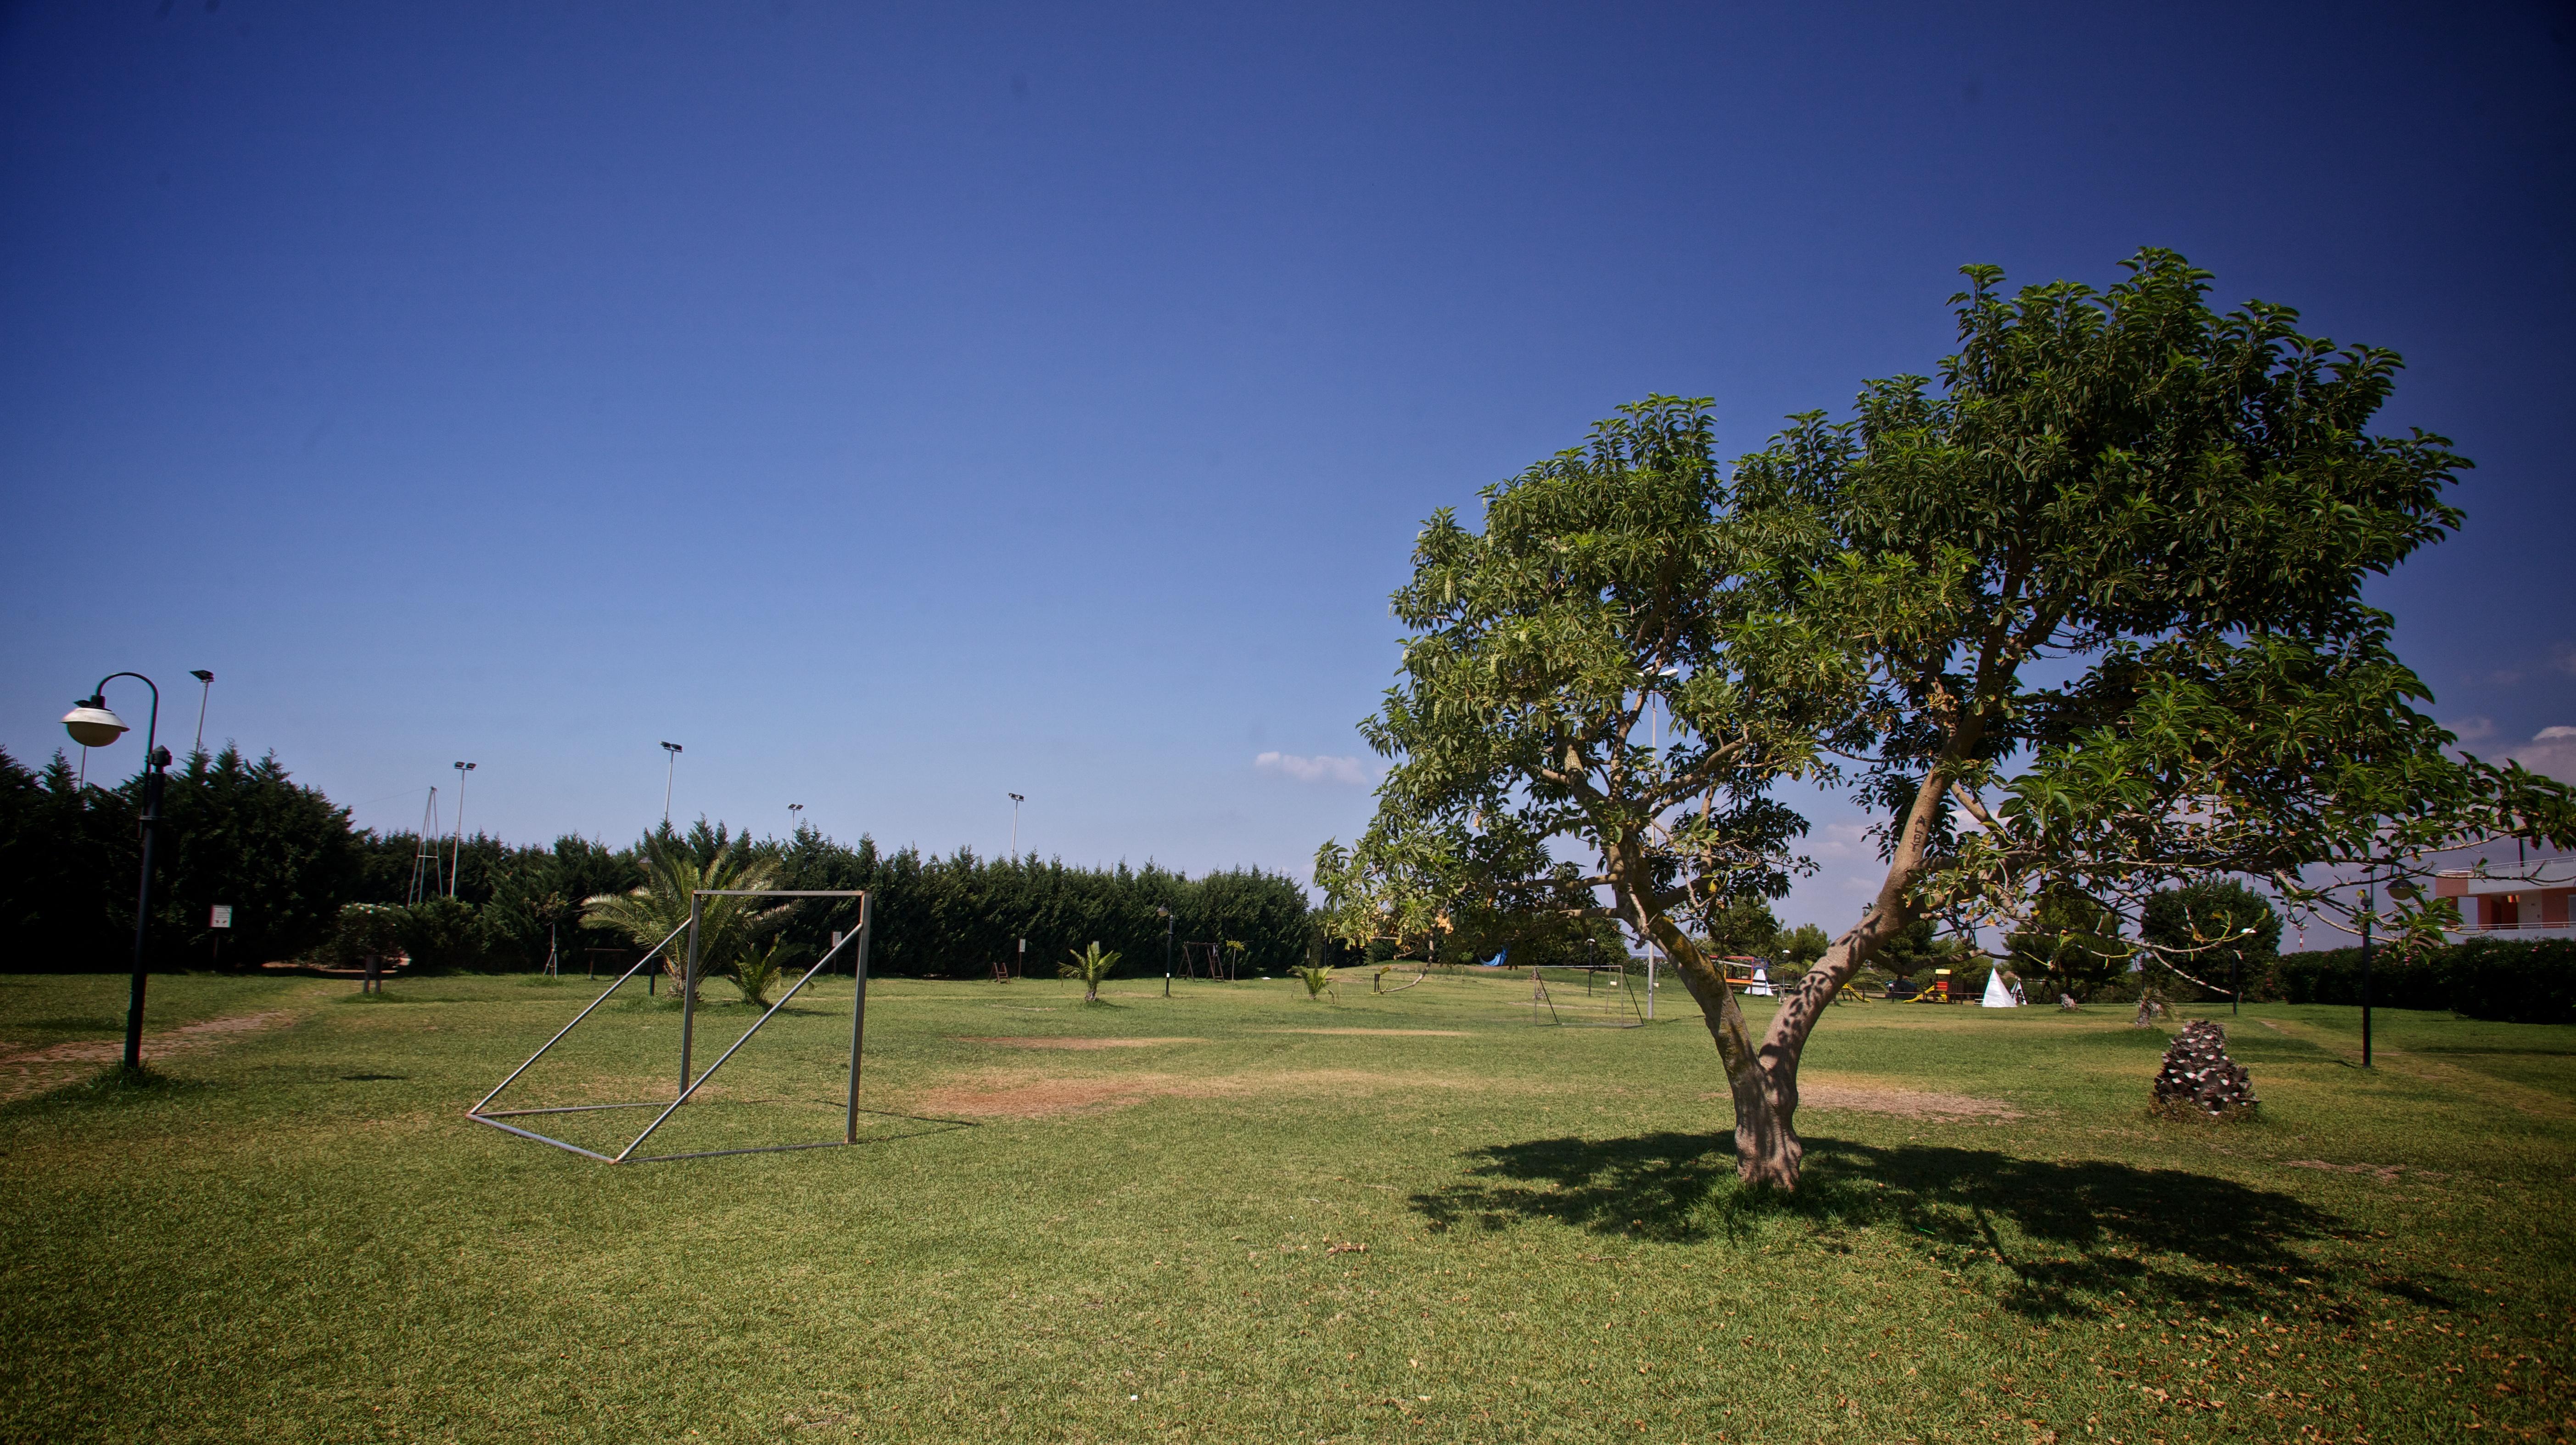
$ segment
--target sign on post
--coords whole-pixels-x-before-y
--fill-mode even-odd
[[[211,905],[210,916],[210,927],[216,929],[228,929],[232,927],[234,910],[233,905]]]

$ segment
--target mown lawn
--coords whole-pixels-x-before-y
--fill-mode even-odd
[[[1737,1192],[1715,1052],[1676,990],[1642,1029],[1533,1028],[1519,982],[1475,976],[1310,1004],[1294,984],[1115,984],[1099,1009],[1055,983],[878,983],[871,988],[862,1146],[609,1168],[469,1122],[461,1114],[596,987],[495,977],[396,981],[380,1003],[322,981],[157,980],[155,1026],[274,1012],[273,1027],[212,1036],[166,1059],[154,1087],[64,1086],[0,1106],[0,1438],[163,1441],[2478,1440],[2576,1435],[2568,1359],[2576,1321],[2576,1032],[2382,1011],[2378,1070],[2361,1072],[2351,1010],[2248,1007],[2232,1036],[2266,1103],[2251,1125],[2159,1123],[2142,1108],[2165,1034],[2131,1030],[2124,1010],[1999,1012],[1880,1003],[1837,1009],[1809,1054],[1808,1185],[1789,1201]],[[830,1138],[839,1130],[849,984],[798,1001],[652,1143],[654,1152]],[[614,1001],[505,1103],[579,1103],[646,1097],[676,1077],[676,1011]],[[121,980],[0,978],[0,1059],[117,1031]],[[594,1148],[650,1114],[552,1115]],[[748,1021],[731,1003],[700,1014],[702,1064]]]

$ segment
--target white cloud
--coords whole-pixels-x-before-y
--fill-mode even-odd
[[[1266,750],[1255,757],[1254,765],[1257,770],[1286,776],[1300,782],[1360,785],[1369,781],[1359,758],[1322,755],[1311,757]]]
[[[2462,717],[2449,725],[2450,729],[2462,743],[2470,743],[2482,741],[2495,735],[2496,727],[2492,719],[2481,715]]]
[[[2562,781],[2576,782],[2576,726],[2557,725],[2541,729],[2530,742],[2509,750],[2505,756],[2535,771]]]
[[[1811,837],[1815,840],[1803,850],[1820,859],[1839,859],[1869,856],[1867,845],[1869,824],[1826,824],[1816,830]]]

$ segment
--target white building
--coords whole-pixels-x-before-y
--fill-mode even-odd
[[[2576,938],[2576,924],[2571,924],[2571,895],[2576,895],[2576,859],[2555,858],[2512,871],[2523,876],[2490,877],[2475,869],[2445,870],[2436,876],[2434,896],[2457,899],[2463,922],[2455,937],[2487,935],[2513,939]]]

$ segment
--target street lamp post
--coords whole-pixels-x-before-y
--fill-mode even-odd
[[[667,752],[668,763],[666,769],[666,794],[663,821],[664,831],[668,830],[672,784],[675,777],[676,759],[683,750],[681,745],[667,741],[663,741],[658,745]]]
[[[449,883],[449,896],[455,899],[461,874],[461,845],[466,775],[477,767],[475,762],[457,761],[453,763],[459,779],[454,840],[452,847]]]
[[[1012,857],[1014,862],[1018,861],[1017,838],[1017,831],[1020,807],[1025,800],[1024,795],[1012,792],[1007,794],[1013,804],[1012,831]]]
[[[800,803],[792,803],[787,806],[791,816],[791,842],[801,831],[801,813],[805,806]]]
[[[103,677],[91,696],[78,702],[62,720],[70,736],[83,747],[101,747],[114,742],[130,728],[105,706],[104,683],[124,676],[144,681],[153,698],[148,721],[141,812],[141,863],[132,959],[132,974],[124,1052],[124,1067],[129,1073],[141,1069],[140,1049],[146,996],[145,954],[154,849],[166,768],[172,760],[157,744],[158,685],[140,673],[120,672]]]
[[[2360,970],[2362,1066],[2367,1069],[2372,1067],[2372,999],[2371,995],[2373,946],[2372,927],[2375,911],[2376,890],[2372,884],[2365,883],[2364,912],[2362,920]]]
[[[210,670],[196,669],[189,674],[201,682],[201,708],[192,753],[201,753],[203,728],[214,674]]]
[[[1165,922],[1166,927],[1165,950],[1165,979],[1164,998],[1170,998],[1172,974],[1171,957],[1173,922],[1173,911],[1167,906],[1158,905],[1156,912]]]

